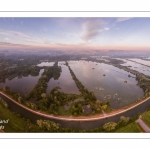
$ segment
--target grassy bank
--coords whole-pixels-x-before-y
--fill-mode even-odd
[[[32,124],[29,120],[26,119],[21,117],[19,114],[12,112],[7,108],[5,108],[0,102],[0,119],[3,120],[7,120],[9,119],[8,123],[1,123],[0,125],[4,126],[4,132],[30,132],[34,131],[33,129],[38,130],[38,129],[37,125]]]
[[[115,132],[120,133],[137,133],[142,132],[140,128],[137,124],[138,123],[133,122],[129,124],[116,130]]]
[[[147,111],[142,114],[142,119],[150,128],[150,110]]]

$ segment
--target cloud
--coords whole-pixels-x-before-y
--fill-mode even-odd
[[[35,43],[40,43],[38,41],[28,39],[24,41],[28,42]]]
[[[17,44],[6,42],[0,42],[0,45],[5,46],[27,46],[22,44]]]
[[[105,27],[104,30],[108,31],[110,28]]]
[[[17,31],[6,30],[0,29],[0,34],[10,36],[17,36],[25,38],[31,38],[31,36],[25,34]]]
[[[0,45],[10,45],[11,43],[4,42],[0,42]]]
[[[120,17],[116,19],[116,22],[120,22],[125,21],[132,19],[132,17]]]
[[[9,38],[5,38],[5,40],[9,41]]]
[[[69,32],[62,32],[62,35],[67,38],[78,37],[79,35],[77,33]]]
[[[82,32],[80,36],[83,40],[87,42],[92,39],[94,38],[103,31],[102,26],[103,28],[104,23],[105,22],[99,19],[89,19],[83,23],[82,28]]]
[[[55,43],[55,45],[64,46],[69,46],[69,45],[61,43]]]

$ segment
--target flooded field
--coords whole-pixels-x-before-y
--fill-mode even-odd
[[[46,93],[49,94],[49,93],[54,87],[58,86],[62,89],[59,90],[66,93],[81,94],[80,93],[73,79],[72,78],[68,68],[65,64],[65,62],[59,62],[58,65],[61,66],[62,70],[61,74],[58,80],[54,80],[53,78],[49,80],[51,81],[48,82],[48,87]]]
[[[10,80],[6,79],[5,83],[0,83],[0,88],[4,87],[5,85],[10,87],[11,89],[12,90],[18,92],[24,97],[26,93],[30,92],[34,87],[37,83],[39,78],[40,78],[42,73],[43,73],[44,69],[41,69],[38,76],[34,76],[28,75],[30,76],[20,78],[16,77],[14,79]]]
[[[130,67],[130,68],[144,74],[150,76],[150,67],[146,66],[144,66],[149,64],[149,66],[150,66],[150,61],[144,61],[145,60],[137,61],[137,60],[140,60],[140,59],[130,59],[130,60],[126,60],[126,59],[120,59],[120,60],[123,60],[125,63],[124,64],[121,64],[122,66],[127,66],[127,67]],[[133,62],[133,61],[137,61],[137,62]],[[144,64],[144,62],[148,62]],[[142,63],[142,64],[139,64],[139,63]],[[137,62],[139,62],[138,64]],[[143,63],[144,65],[142,65]],[[132,61],[132,60],[134,60]],[[131,60],[131,61],[130,61]]]
[[[42,67],[45,66],[53,66],[54,64],[54,62],[41,62],[41,63],[36,66]]]
[[[144,94],[143,90],[139,87],[137,85],[137,81],[135,80],[135,76],[123,70],[122,70],[111,65],[109,65],[102,63],[98,63],[89,61],[82,60],[84,61],[68,61],[69,64],[76,76],[89,91],[93,91],[98,100],[103,101],[110,101],[111,107],[114,109],[116,109],[134,102],[139,98],[142,98]],[[47,95],[54,87],[58,86],[62,89],[59,90],[66,93],[80,94],[80,93],[70,73],[68,68],[65,64],[65,62],[59,62],[58,65],[62,67],[62,71],[60,76],[58,80],[54,80],[54,78],[51,78],[48,83],[48,86],[46,91]],[[39,74],[40,75],[35,77],[31,76],[19,78],[17,77],[11,80],[6,79],[6,83],[0,83],[0,88],[6,85],[10,87],[13,90],[19,92],[23,97],[27,93],[31,91],[37,83],[40,77],[44,70],[45,69],[41,69]],[[128,61],[122,65],[124,65],[128,66],[129,64],[133,67],[135,67],[134,62]],[[39,65],[42,66],[48,66],[48,63],[51,67],[52,63],[53,62],[49,63],[47,62],[43,62]],[[85,106],[85,111],[88,107],[89,106]],[[136,64],[137,67],[141,64]],[[127,76],[130,74],[131,76],[132,77]],[[70,103],[69,106],[71,105]]]
[[[136,58],[132,58],[134,59],[130,59],[128,60],[134,61],[138,63],[140,63],[144,65],[150,66],[150,61]]]
[[[84,61],[70,61],[68,62],[71,68],[74,72],[76,76],[82,83],[87,89],[94,92],[96,97],[100,100],[103,101],[109,100],[113,109],[116,109],[129,104],[135,102],[137,99],[142,97],[144,93],[142,89],[141,88],[137,86],[137,81],[135,80],[135,76],[131,74],[132,77],[128,77],[129,73],[125,71],[115,67],[111,65],[103,64],[105,63],[100,63]]]

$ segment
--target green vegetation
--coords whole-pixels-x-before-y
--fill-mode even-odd
[[[138,123],[132,122],[127,125],[120,128],[115,131],[115,132],[120,133],[135,133],[142,132],[140,128],[137,124]]]
[[[103,111],[107,112],[111,112],[112,110],[111,105],[110,107],[110,102],[108,101],[104,101],[106,102],[100,102],[101,108]]]
[[[66,62],[66,66],[68,66],[68,67],[72,77],[76,84],[79,90],[82,94],[85,100],[91,99],[89,100],[91,101],[95,101],[96,99],[95,94],[94,96],[94,92],[89,92],[82,84],[77,78],[73,71],[71,69],[69,65],[68,64],[68,62]]]
[[[23,103],[23,99],[21,95],[17,92],[12,91],[10,88],[11,87],[5,86],[2,88],[2,91],[8,95],[15,100],[20,103]]]
[[[40,129],[48,131],[58,132],[60,127],[60,124],[56,123],[52,121],[46,120],[37,120],[37,125],[38,125]]]
[[[105,124],[104,125],[103,127],[104,131],[108,132],[113,131],[116,129],[117,123],[113,122],[109,122]]]
[[[39,100],[43,98],[43,97],[47,97],[46,96],[45,92],[46,94],[47,85],[48,81],[52,78],[56,79],[55,80],[59,78],[60,76],[61,71],[61,67],[58,66],[58,62],[57,61],[54,65],[54,66],[49,67],[45,67],[45,69],[42,75],[38,81],[38,82],[32,90],[32,91],[28,93],[26,97],[27,97],[28,100]]]
[[[109,122],[107,123],[102,127],[96,128],[89,130],[79,130],[68,128],[62,128],[60,124],[53,122],[55,121],[43,120],[37,120],[37,125],[32,123],[31,122],[30,120],[23,118],[18,114],[14,112],[11,112],[8,108],[4,107],[0,102],[0,116],[1,120],[9,120],[7,124],[1,124],[5,126],[4,131],[7,132],[81,132],[79,133],[88,132],[127,132],[141,132],[141,131],[137,124],[134,122],[137,117],[137,116],[130,118],[122,116],[120,119],[121,120],[117,123],[113,122]]]
[[[61,71],[61,67],[59,67],[57,62],[51,67],[36,67],[37,63],[39,63],[40,59],[46,59],[50,61],[54,61],[63,59],[64,60],[70,60],[67,56],[62,57],[58,56],[54,57],[48,56],[24,56],[22,60],[22,56],[16,56],[14,57],[7,55],[7,58],[4,54],[4,57],[0,56],[0,82],[5,82],[5,78],[12,79],[15,77],[19,77],[31,75],[33,76],[37,76],[41,68],[44,68],[44,71],[42,75],[37,84],[31,92],[27,94],[28,101],[24,101],[22,97],[19,93],[12,91],[9,87],[5,86],[2,91],[7,94],[15,100],[20,103],[25,105],[30,108],[36,110],[40,110],[56,115],[71,115],[75,116],[86,115],[100,113],[103,111],[108,112],[112,111],[109,102],[102,102],[96,99],[94,93],[87,90],[77,78],[67,62],[65,63],[68,67],[72,77],[81,93],[80,95],[72,94],[68,94],[59,91],[59,86],[51,90],[49,95],[46,95],[46,90],[48,81],[52,78],[57,79],[59,78]],[[19,114],[11,112],[8,108],[8,104],[0,98],[0,119],[9,119],[9,123],[5,125],[5,131],[8,132],[42,132],[40,131],[47,132],[141,132],[140,128],[134,121],[137,119],[138,115],[131,118],[122,116],[118,123],[112,122],[108,122],[102,127],[97,128],[90,130],[76,130],[67,128],[63,128],[58,124],[54,122],[46,120],[37,120],[37,125],[33,124],[28,120],[21,117]],[[138,85],[144,90],[145,94],[143,98],[144,99],[150,96],[150,77],[124,66],[119,65],[120,61],[111,58],[111,62],[107,63],[114,65],[114,66],[129,72],[136,75],[136,80],[138,81]],[[144,113],[143,112],[142,117],[143,121],[150,127],[150,111],[148,111]],[[73,102],[68,110],[64,110],[64,105],[66,105],[70,102]],[[85,106],[91,109],[92,113],[86,114],[84,108]],[[74,101],[82,97],[84,100]],[[33,100],[39,100],[34,103]]]
[[[61,92],[59,91],[60,87],[57,87],[53,88],[50,92],[49,98],[50,102],[50,106],[48,112],[53,114],[57,115],[62,112],[57,110],[63,110],[62,107],[63,106],[69,102],[74,100],[78,98],[79,96],[80,98],[80,95],[72,94],[67,94],[63,92]],[[69,110],[67,111],[63,111],[66,113],[70,115],[71,115]]]
[[[69,110],[65,110],[64,106],[59,106],[57,110],[57,113],[65,116],[69,116],[72,115],[70,111],[70,108]]]
[[[77,78],[76,76],[68,64],[68,62],[66,62],[66,66],[68,66],[70,72],[72,77],[76,84],[78,88],[81,93],[81,95],[84,99],[86,101],[81,102],[77,102],[73,104],[72,103],[71,110],[72,114],[76,116],[79,114],[81,114],[79,115],[83,114],[83,110],[84,112],[83,107],[84,105],[88,105],[92,107],[92,114],[99,113],[101,113],[103,108],[104,110],[105,108],[106,113],[107,112],[111,111],[111,108],[109,104],[107,105],[106,103],[105,106],[101,106],[105,103],[97,103],[98,99],[97,101],[95,94],[94,96],[94,92],[91,92],[87,90]]]
[[[38,132],[43,131],[39,129],[38,126],[37,126],[32,123],[31,122],[30,120],[23,118],[18,114],[14,112],[12,112],[7,108],[5,108],[0,102],[0,119],[3,120],[7,120],[9,119],[8,123],[6,123],[0,124],[4,126],[4,131],[7,132]]]
[[[135,123],[135,120],[137,120],[139,116],[139,114],[136,115],[131,118],[123,116],[121,116],[119,122],[115,123],[116,122],[109,122],[103,125],[103,131],[106,132],[143,132],[139,129],[141,128]]]
[[[7,108],[9,107],[7,103],[8,102],[5,102],[0,96],[0,103]]]
[[[142,114],[142,119],[150,128],[150,110],[147,111]]]
[[[123,126],[127,125],[130,120],[130,119],[131,118],[122,116],[121,115],[120,120],[118,123],[119,126]]]
[[[29,55],[28,60],[27,58],[21,59],[16,56],[12,57],[14,58],[7,56],[8,57],[4,56],[0,59],[0,60],[0,82],[5,82],[6,77],[7,78],[11,80],[12,79],[16,77],[29,76],[27,75],[37,76],[39,75],[40,67],[34,65],[38,62],[35,58],[32,58],[32,61]]]
[[[18,53],[8,52],[4,51],[6,52],[0,52],[0,82],[5,82],[5,79],[10,79],[10,80],[16,77],[29,76],[27,75],[38,76],[39,74],[39,70],[44,67],[40,67],[36,66],[37,64],[41,62],[41,60],[46,61],[44,60],[51,62],[61,61],[65,61],[70,59],[71,58],[67,55],[55,56],[41,54],[39,55],[38,53],[33,54],[32,52],[30,53]]]

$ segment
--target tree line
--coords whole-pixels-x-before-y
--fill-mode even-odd
[[[26,96],[27,100],[33,100],[31,99],[38,100],[42,99],[43,95],[45,95],[47,87],[47,84],[51,78],[54,78],[55,80],[59,78],[61,73],[61,68],[62,67],[58,66],[58,62],[57,62],[53,65],[55,66],[45,67],[44,66],[44,71],[38,81],[38,82],[32,90],[32,91],[29,92]]]

